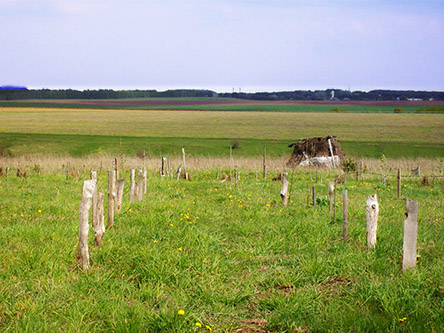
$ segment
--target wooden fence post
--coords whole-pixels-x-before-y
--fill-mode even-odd
[[[282,202],[283,206],[287,206],[288,202],[288,183],[289,185],[288,177],[288,173],[282,173],[282,185],[280,193],[281,199],[282,197]]]
[[[166,157],[164,154],[162,157],[161,171],[161,175],[162,177],[165,176],[165,167]]]
[[[79,207],[79,242],[78,253],[82,269],[85,271],[88,269],[89,263],[89,253],[88,243],[89,223],[88,224],[89,217],[89,212],[91,208],[93,195],[96,187],[96,180],[86,180],[83,184],[82,194],[81,201]]]
[[[108,173],[108,228],[112,228],[114,223],[114,208],[116,193],[116,191],[115,170],[109,170]]]
[[[7,180],[9,173],[9,167],[6,167],[5,173],[5,177]]]
[[[134,202],[135,200],[136,192],[135,175],[135,169],[131,169],[130,172],[130,188],[129,199],[130,203]]]
[[[328,192],[330,205],[329,216],[333,215],[332,214],[333,206],[333,194],[335,189],[334,186],[334,181],[330,181],[328,184]]]
[[[337,181],[335,178],[334,183],[334,204],[333,209],[334,215],[334,219],[336,222],[336,201],[337,185]]]
[[[118,165],[118,159],[116,156],[114,160],[115,174],[115,180],[117,181],[119,179],[119,175],[118,170],[119,170]]]
[[[347,240],[348,224],[348,192],[347,190],[343,190],[342,192],[343,208],[343,240],[345,241]]]
[[[177,173],[176,181],[178,181],[179,180],[182,168],[182,166],[181,164],[178,168]]]
[[[377,238],[377,227],[379,211],[379,205],[377,199],[377,194],[369,195],[366,202],[366,219],[367,241],[367,245],[368,249],[375,249],[376,242]]]
[[[71,162],[67,162],[66,173],[66,179],[68,182],[69,178],[70,163]]]
[[[116,182],[116,188],[117,186],[116,193],[116,212],[120,212],[122,208],[123,202],[124,187],[125,183],[125,179],[121,179]]]
[[[98,186],[97,181],[97,173],[98,172],[90,170],[91,179],[96,181],[96,184],[92,199],[92,224],[94,228],[97,222],[97,201],[98,197],[97,190]]]
[[[137,192],[137,201],[142,201],[143,199],[143,190],[144,192],[143,183],[143,172],[142,168],[139,168],[138,171],[138,175]]]
[[[263,179],[266,180],[267,169],[266,164],[266,147],[264,146],[263,164]]]
[[[104,193],[100,192],[99,192],[97,196],[96,209],[96,214],[95,218],[96,222],[94,226],[95,240],[95,245],[97,246],[101,246],[105,231],[104,214]]]
[[[316,207],[316,191],[315,186],[312,186],[312,203],[313,207]]]
[[[183,165],[184,177],[187,181],[188,179],[188,174],[186,170],[186,161],[185,150],[183,146],[182,150],[183,160]]]
[[[404,221],[404,226],[403,249],[403,272],[411,268],[416,268],[417,244],[417,231],[418,227],[417,223],[418,207],[418,202],[416,201],[406,199],[406,217]]]
[[[146,168],[144,168],[143,173],[143,186],[144,190],[143,193],[146,194],[147,192],[147,172]]]
[[[401,169],[398,169],[397,178],[397,197],[400,198],[401,194]]]

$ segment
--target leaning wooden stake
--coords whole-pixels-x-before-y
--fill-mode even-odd
[[[118,161],[117,157],[115,157],[114,161],[115,175],[116,182],[119,178],[119,174],[118,169],[119,171],[118,165]]]
[[[343,240],[345,241],[347,240],[348,222],[348,195],[347,197],[348,192],[347,190],[343,190],[342,194],[343,206]]]
[[[404,228],[403,251],[403,271],[414,268],[416,267],[417,247],[417,231],[418,227],[417,223],[418,205],[417,201],[410,200],[406,199],[406,217],[404,221]]]
[[[131,169],[130,172],[130,185],[129,202],[131,203],[135,201],[136,199],[136,192],[135,175],[135,169]]]
[[[397,197],[400,198],[401,194],[401,169],[398,169],[397,178]]]
[[[89,266],[89,255],[88,243],[89,223],[88,224],[89,217],[89,212],[91,208],[93,195],[96,187],[96,180],[87,180],[83,182],[82,196],[79,208],[79,242],[78,253],[81,267],[85,272]]]
[[[95,245],[97,246],[101,246],[103,239],[105,231],[104,214],[104,193],[100,192],[99,192],[97,196],[96,209],[96,218],[95,216],[96,224],[94,225],[95,241]]]
[[[288,178],[288,173],[282,173],[282,185],[280,193],[281,199],[282,197],[282,202],[283,206],[287,206],[288,202],[288,183],[289,185]]]
[[[366,219],[367,241],[367,245],[368,249],[375,249],[376,242],[377,238],[377,228],[379,209],[379,205],[377,199],[377,194],[369,195],[366,202]]]
[[[122,208],[123,202],[124,187],[125,183],[125,179],[121,179],[116,182],[116,203],[115,201],[116,208],[116,212],[120,212]]]
[[[108,173],[108,228],[112,228],[114,223],[114,211],[116,192],[115,171],[116,170],[109,170]]]
[[[184,177],[187,181],[189,179],[188,174],[186,169],[186,165],[185,150],[186,149],[182,148],[183,162],[183,167]]]
[[[329,216],[331,216],[332,215],[333,203],[334,183],[335,185],[334,181],[330,181],[328,184],[328,192],[330,204]]]

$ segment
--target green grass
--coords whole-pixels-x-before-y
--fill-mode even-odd
[[[78,207],[83,176],[67,180],[61,175],[31,175],[27,178],[0,178],[0,258],[0,331],[129,331],[206,332],[205,325],[219,332],[251,327],[273,332],[292,331],[298,328],[316,331],[398,331],[402,332],[441,331],[444,327],[443,268],[444,236],[443,183],[436,183],[434,188],[418,186],[419,179],[410,179],[403,182],[403,196],[419,201],[418,266],[414,271],[402,274],[402,225],[406,202],[396,198],[395,177],[389,177],[390,186],[382,186],[379,179],[367,178],[363,183],[348,179],[349,201],[349,242],[341,241],[342,221],[329,218],[325,200],[316,208],[307,208],[308,187],[314,183],[314,175],[297,171],[292,177],[291,201],[286,209],[280,205],[280,182],[255,181],[254,170],[242,170],[238,187],[215,180],[216,171],[196,172],[190,170],[193,182],[162,180],[155,173],[149,176],[148,193],[144,200],[130,205],[125,193],[123,212],[116,215],[115,228],[106,231],[102,248],[90,246],[91,266],[87,274],[80,271],[75,260],[78,237]],[[380,207],[377,248],[374,252],[365,249],[365,196],[378,192]],[[319,199],[326,199],[327,182],[335,174],[322,172],[323,183],[315,184]],[[105,191],[107,181],[104,174],[99,174],[99,191]],[[341,216],[341,206],[338,201],[337,215]],[[184,316],[178,316],[178,310],[184,310]],[[194,325],[202,322],[203,329]]]
[[[336,135],[346,153],[350,156],[379,157],[383,154],[390,158],[407,157],[444,157],[444,115],[436,114],[425,114],[305,113],[269,112],[165,111],[70,109],[18,108],[5,108],[0,110],[0,150],[8,150],[14,155],[23,155],[36,153],[82,155],[105,152],[106,153],[125,152],[130,154],[144,150],[156,155],[162,153],[179,154],[181,146],[194,155],[203,156],[215,156],[226,155],[232,140],[238,140],[241,148],[235,153],[241,156],[257,156],[262,154],[263,146],[267,146],[267,153],[271,156],[287,156],[292,150],[286,147],[300,138],[307,138],[317,136]]]
[[[50,100],[38,101],[0,101],[0,107],[29,107],[38,108],[99,109],[117,109],[140,110],[182,110],[205,111],[232,111],[277,112],[292,112],[339,113],[408,113],[433,113],[444,114],[444,104],[435,106],[425,105],[406,105],[398,106],[394,105],[390,106],[378,105],[344,105],[338,102],[338,104],[318,105],[290,105],[283,101],[280,105],[278,101],[274,104],[267,104],[271,101],[256,101],[255,104],[243,104],[244,100],[225,98],[146,98],[139,99],[103,100],[104,104],[113,101],[163,101],[167,100],[178,101],[209,101],[214,102],[233,101],[233,104],[223,105],[164,105],[160,106],[148,105],[128,106],[106,105],[91,105],[77,104],[72,101],[65,103],[61,100],[54,102]]]

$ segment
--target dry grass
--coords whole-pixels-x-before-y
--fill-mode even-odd
[[[79,158],[68,156],[25,156],[9,158],[7,157],[0,157],[0,167],[20,168],[31,171],[39,169],[43,173],[58,173],[63,171],[65,166],[69,163],[70,167],[75,169],[79,173],[86,173],[90,170],[94,170],[105,171],[113,167],[114,156],[108,155],[96,155],[98,156],[79,157]],[[412,169],[416,169],[419,165],[422,174],[435,175],[443,175],[444,163],[442,159],[415,158],[416,159],[388,159],[384,162],[378,159],[373,159],[365,158],[356,161],[358,165],[362,162],[367,172],[376,173],[394,174],[399,167],[404,175],[409,175]],[[245,158],[237,159],[232,161],[228,158],[200,157],[187,156],[186,164],[188,171],[197,170],[224,170],[236,167],[239,169],[257,171],[261,175],[263,166],[263,162],[262,158]],[[146,168],[152,172],[159,172],[161,164],[160,158],[147,157],[144,162],[143,158],[123,155],[118,157],[119,163],[119,167],[126,170],[133,168],[141,167],[145,164]],[[289,171],[285,165],[288,158],[267,158],[267,171],[271,173],[276,173]],[[178,156],[174,156],[170,158],[168,165],[175,172],[182,163],[182,158]],[[310,170],[310,168],[300,168],[303,170]]]

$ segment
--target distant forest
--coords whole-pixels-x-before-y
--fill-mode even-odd
[[[0,89],[0,100],[58,99],[98,99],[149,98],[198,98],[209,97],[232,98],[254,100],[303,100],[320,101],[333,99],[344,101],[350,100],[359,101],[380,101],[403,100],[444,100],[444,92],[436,91],[387,90],[357,91],[352,91],[336,89],[316,90],[303,90],[272,92],[242,93],[219,93],[209,90],[197,90],[187,89],[162,91],[150,90],[113,90],[109,89],[89,90],[82,90],[62,89],[58,90],[42,89],[10,89],[9,87]]]

